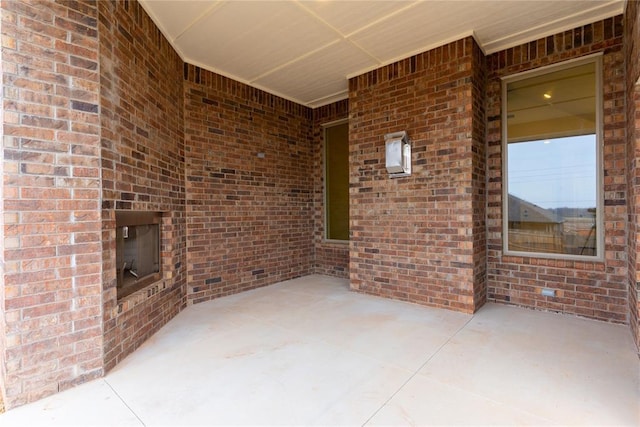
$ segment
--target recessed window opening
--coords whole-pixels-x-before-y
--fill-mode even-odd
[[[602,248],[601,133],[601,57],[599,56],[508,78],[503,81],[503,127],[505,160],[504,171],[504,253],[525,254],[540,254],[548,257],[579,258],[601,257]]]
[[[160,279],[160,247],[161,237],[160,233],[161,213],[153,212],[141,212],[120,211],[116,213],[116,258],[117,280],[117,299],[122,298]]]
[[[325,180],[325,236],[326,240],[349,241],[349,153],[348,122],[342,122],[326,126],[324,130],[324,150],[325,168],[324,172]]]

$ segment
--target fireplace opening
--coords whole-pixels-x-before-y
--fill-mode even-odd
[[[160,245],[161,213],[150,212],[116,211],[116,258],[117,280],[117,299],[123,298],[161,278],[160,251]]]

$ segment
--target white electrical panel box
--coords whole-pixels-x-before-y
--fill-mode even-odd
[[[386,168],[391,178],[405,177],[411,175],[411,148],[406,131],[399,131],[401,132],[390,133],[385,135],[386,155]]]

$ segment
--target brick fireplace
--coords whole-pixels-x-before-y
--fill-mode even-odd
[[[11,408],[103,375],[189,304],[311,273],[313,250],[313,177],[308,174],[313,162],[313,110],[192,66],[186,66],[137,2],[12,2],[3,3],[2,26],[5,43],[1,64],[5,80],[3,194],[5,200],[1,231],[4,237],[1,327],[2,387],[6,405]],[[138,218],[153,214],[159,231],[158,267],[137,290],[118,292],[118,277],[132,272],[117,255],[123,232],[122,218]],[[249,135],[250,141],[223,150],[224,145]]]

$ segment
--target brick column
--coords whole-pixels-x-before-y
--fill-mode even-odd
[[[628,228],[628,262],[629,322],[636,344],[640,350],[640,258],[637,253],[640,248],[640,110],[640,62],[638,58],[640,54],[640,3],[631,1],[627,3],[623,24],[627,82],[626,87],[626,113],[627,127],[626,131],[627,141],[627,178],[629,207]]]
[[[38,2],[4,1],[2,5],[2,48],[3,130],[2,167],[3,187],[1,259],[0,314],[1,386],[6,406],[11,408],[40,398],[102,374],[100,165],[98,44],[96,3],[87,2]]]
[[[486,293],[485,265],[486,259],[484,222],[485,208],[484,111],[483,107],[484,69],[483,55],[473,38],[469,37],[349,79],[350,151],[350,263],[349,268],[351,288],[357,291],[471,313],[483,304]],[[384,134],[406,130],[412,142],[412,176],[391,180],[385,168]]]

